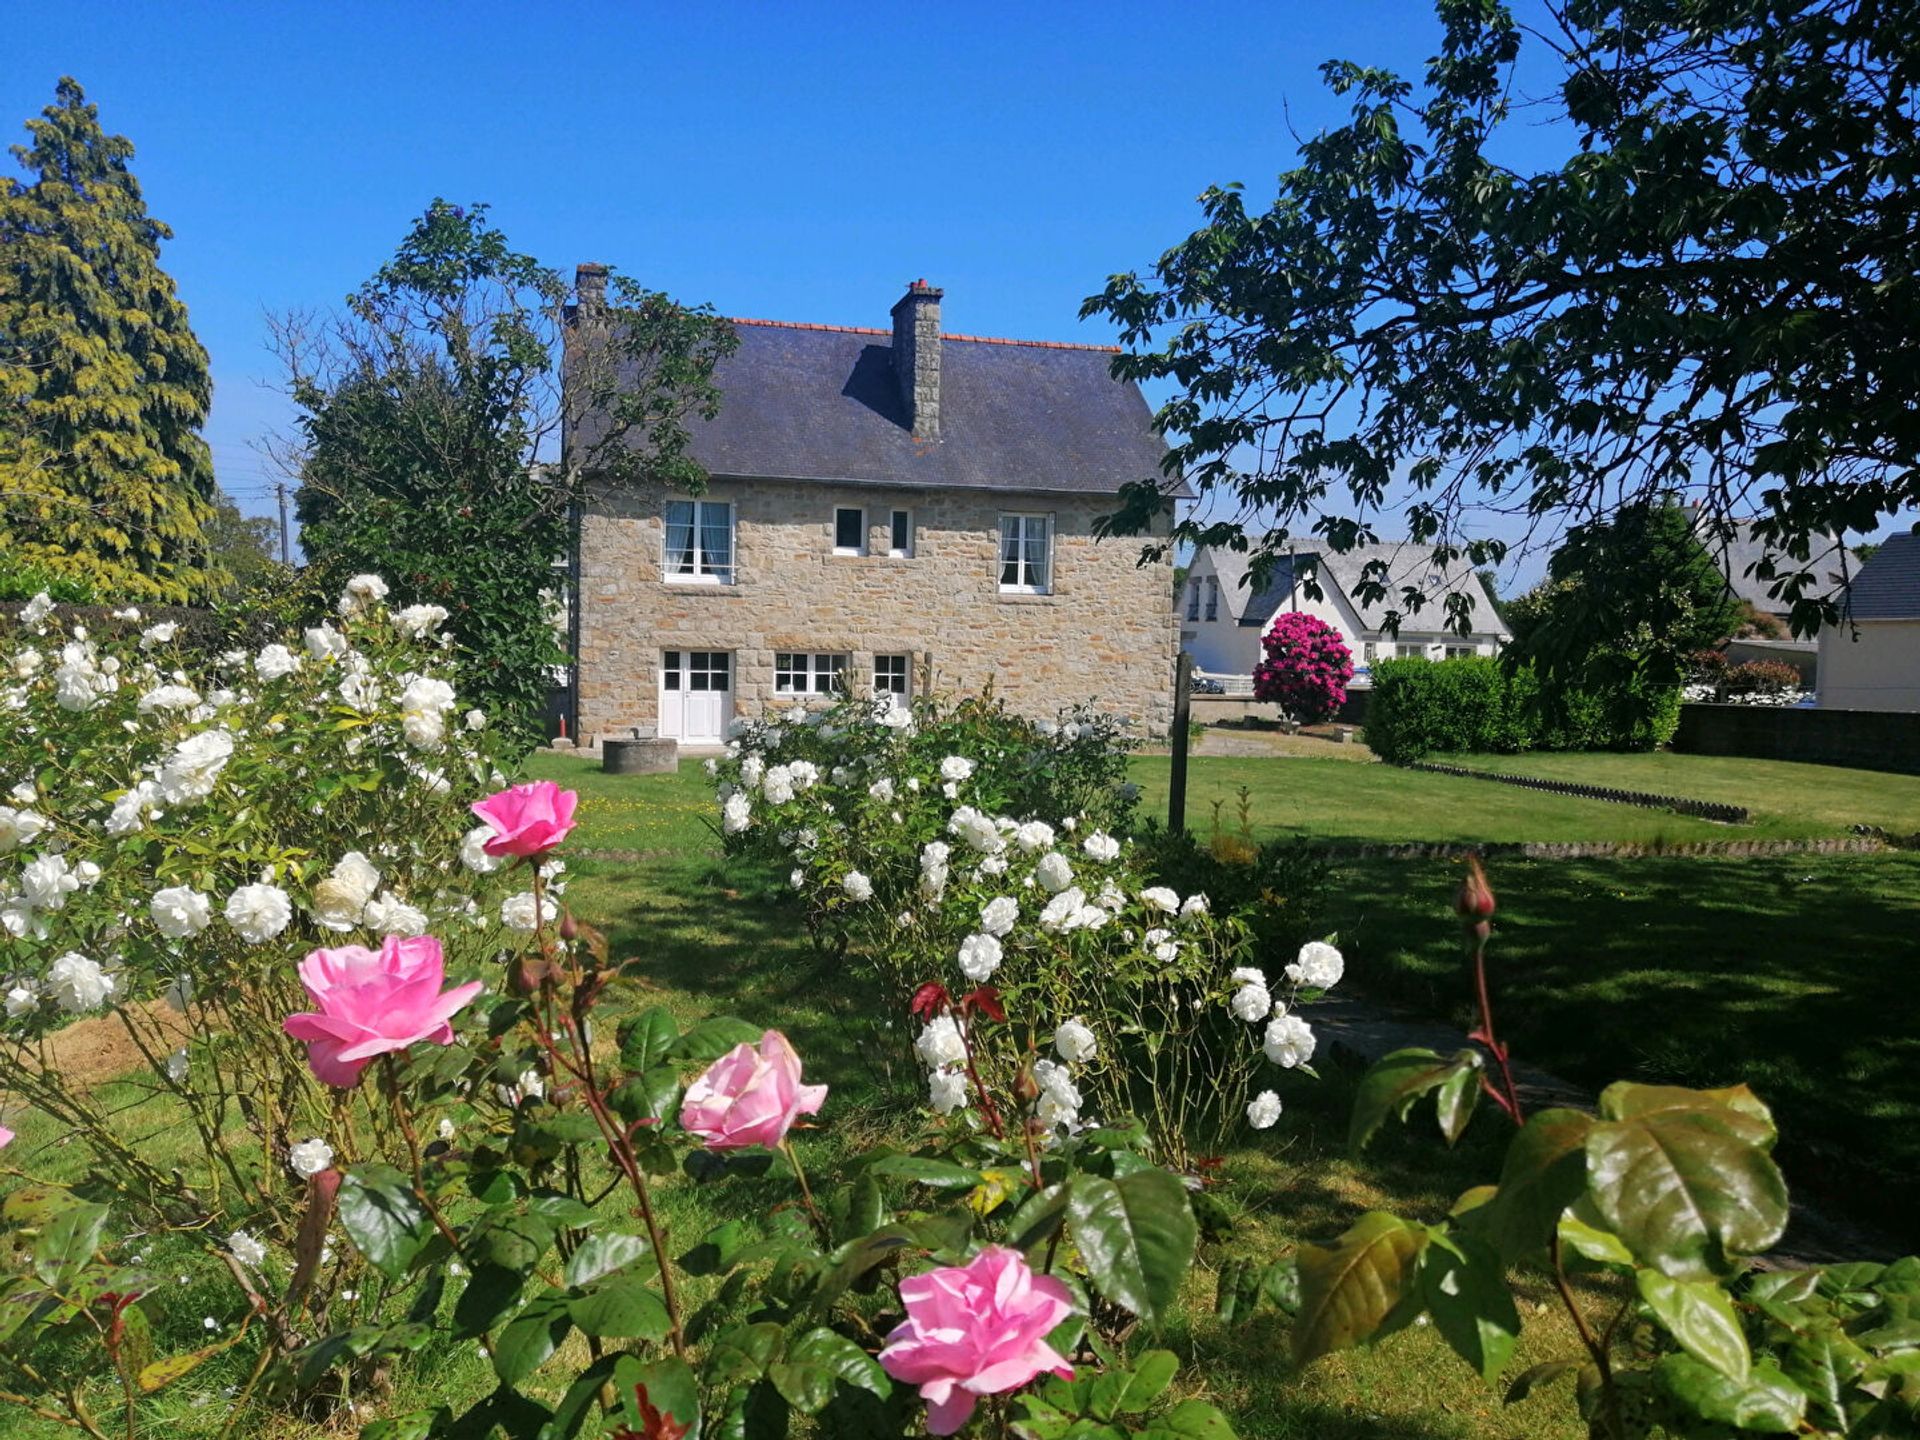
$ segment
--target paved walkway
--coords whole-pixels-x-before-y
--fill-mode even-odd
[[[1323,1041],[1368,1063],[1398,1049],[1420,1046],[1448,1055],[1470,1044],[1462,1033],[1447,1024],[1402,1013],[1349,993],[1327,998],[1303,1012]],[[1795,1201],[1785,1242],[1765,1257],[1763,1263],[1774,1268],[1795,1268],[1861,1259],[1893,1260],[1909,1249],[1888,1233]],[[1524,1111],[1557,1106],[1593,1111],[1595,1095],[1534,1066],[1516,1062],[1513,1073]]]

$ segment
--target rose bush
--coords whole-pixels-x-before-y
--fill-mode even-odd
[[[1306,612],[1291,611],[1276,615],[1262,638],[1263,656],[1252,675],[1254,698],[1278,704],[1289,719],[1302,724],[1315,724],[1334,717],[1347,700],[1346,686],[1355,674],[1351,651],[1333,627]]]
[[[1120,726],[1081,711],[1041,726],[979,701],[948,709],[924,699],[912,708],[845,699],[817,708],[793,705],[767,721],[739,723],[724,759],[711,762],[728,846],[785,868],[813,933],[871,973],[883,1001],[860,1019],[876,1027],[872,1055],[905,1058],[909,1043],[932,1107],[948,1115],[967,1108],[963,1069],[984,1068],[998,1084],[1022,1074],[1038,1088],[1051,1128],[1062,1132],[1109,1117],[1141,1116],[1155,1155],[1181,1168],[1253,1117],[1271,1122],[1272,1105],[1248,1111],[1271,1068],[1306,1069],[1314,1051],[1312,1028],[1290,1010],[1328,987],[1325,967],[1272,980],[1249,961],[1252,934],[1243,914],[1217,915],[1206,897],[1157,885],[1129,836],[1135,794],[1126,781]],[[988,983],[1022,1019],[1026,1032],[976,1028],[959,996]],[[916,994],[924,998],[917,1030],[890,1029]],[[989,1109],[971,1120],[997,1132],[1001,1120]]]

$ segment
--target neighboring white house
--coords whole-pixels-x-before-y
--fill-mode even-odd
[[[1819,640],[1817,704],[1820,708],[1880,711],[1920,711],[1920,525],[1911,531],[1889,538],[1857,572],[1850,587],[1841,624],[1823,628]]]
[[[1480,578],[1463,559],[1445,573],[1434,566],[1430,545],[1400,541],[1339,554],[1304,545],[1278,562],[1263,587],[1250,586],[1251,555],[1229,550],[1202,549],[1195,554],[1178,607],[1182,646],[1200,670],[1215,675],[1246,676],[1260,663],[1262,638],[1278,614],[1296,610],[1312,614],[1337,630],[1352,651],[1358,681],[1376,660],[1409,657],[1437,660],[1467,655],[1493,655],[1511,638]],[[1353,597],[1365,566],[1374,559],[1387,561],[1386,597],[1366,605]],[[1447,597],[1457,593],[1467,596],[1473,619],[1473,631],[1465,636],[1447,630]],[[1320,599],[1309,598],[1299,562],[1306,555],[1317,555]],[[1417,613],[1409,611],[1402,594],[1406,586],[1416,586],[1425,601]],[[1400,613],[1398,634],[1386,631],[1388,611]]]

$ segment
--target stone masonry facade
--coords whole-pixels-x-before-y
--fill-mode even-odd
[[[753,717],[775,702],[775,654],[784,651],[844,654],[853,693],[870,692],[875,654],[911,655],[913,693],[957,696],[991,689],[1020,712],[1042,718],[1083,700],[1134,719],[1147,735],[1163,736],[1169,728],[1177,641],[1169,559],[1140,566],[1138,539],[1095,540],[1093,521],[1115,508],[1115,497],[953,489],[937,490],[715,477],[706,498],[735,505],[735,584],[693,584],[663,580],[665,496],[602,493],[582,508],[578,551],[576,725],[582,743],[657,727],[662,651],[715,650],[733,653],[733,713]],[[1009,513],[1051,515],[1054,535],[1050,594],[1003,593],[1000,588],[1000,516]],[[839,506],[864,506],[869,524],[867,555],[835,554],[834,511]],[[890,511],[912,511],[913,554],[888,556]]]

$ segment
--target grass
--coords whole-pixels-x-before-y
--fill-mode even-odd
[[[1707,1086],[1745,1081],[1773,1106],[1781,1120],[1783,1161],[1796,1191],[1897,1228],[1905,1244],[1920,1245],[1907,1197],[1920,1177],[1920,996],[1907,972],[1920,924],[1920,855],[1894,854],[1718,859],[1655,857],[1632,860],[1503,860],[1490,876],[1501,902],[1490,956],[1500,1033],[1521,1057],[1594,1089],[1618,1078]],[[1332,911],[1353,980],[1369,994],[1460,1023],[1464,1031],[1470,1010],[1455,930],[1443,922],[1460,869],[1443,861],[1365,861],[1340,866]]]

